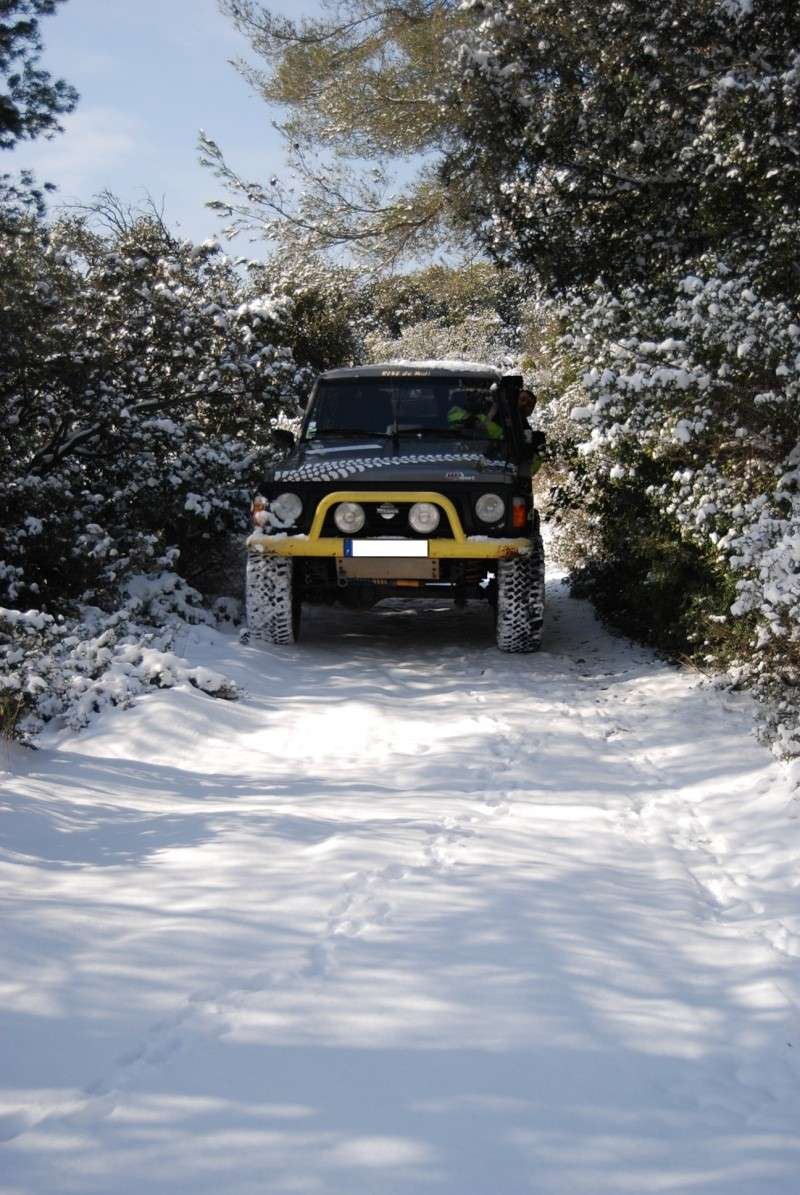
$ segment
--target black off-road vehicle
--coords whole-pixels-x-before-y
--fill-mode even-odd
[[[497,646],[508,653],[537,650],[542,636],[544,561],[538,514],[533,507],[532,463],[541,446],[541,433],[530,432],[517,404],[523,380],[486,366],[460,362],[390,363],[329,371],[319,377],[307,407],[298,444],[288,432],[280,433],[289,453],[271,469],[253,503],[254,533],[247,539],[247,615],[250,637],[289,645],[297,639],[302,603],[340,603],[365,608],[388,596],[451,597],[460,604],[472,599],[486,600],[495,609]]]

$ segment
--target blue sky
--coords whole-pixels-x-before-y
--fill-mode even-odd
[[[164,207],[167,223],[182,235],[198,240],[220,233],[221,220],[203,207],[205,201],[223,193],[219,182],[197,163],[196,132],[202,127],[221,145],[231,165],[247,177],[268,178],[282,168],[281,140],[270,124],[277,114],[255,95],[228,60],[249,53],[249,45],[218,10],[217,0],[67,0],[52,17],[41,20],[45,52],[41,63],[55,75],[66,78],[82,96],[75,112],[64,120],[65,132],[49,143],[39,140],[3,156],[2,169],[32,166],[40,179],[58,184],[56,200],[86,200],[107,187],[129,204],[139,204],[148,192]],[[281,11],[309,13],[317,7],[313,0],[298,7],[287,0],[270,6]]]

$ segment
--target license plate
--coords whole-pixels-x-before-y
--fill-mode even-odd
[[[350,539],[344,539],[344,557],[371,557],[375,558],[428,557],[428,544],[426,540]]]

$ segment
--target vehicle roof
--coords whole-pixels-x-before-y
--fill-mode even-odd
[[[463,376],[467,374],[498,380],[504,376],[501,370],[489,364],[455,360],[428,360],[416,361],[398,360],[362,366],[328,370],[319,376],[326,380],[343,380],[349,378],[360,378],[402,376],[418,377],[437,376]]]

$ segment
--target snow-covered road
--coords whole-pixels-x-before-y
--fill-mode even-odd
[[[247,692],[239,703],[221,703],[193,690],[157,692],[34,754],[6,748],[2,789],[2,1043],[0,1058],[0,1189],[7,1195],[246,1195],[290,1192],[350,1195],[625,1195],[790,1195],[800,1187],[800,830],[791,774],[750,737],[747,701],[701,687],[696,678],[605,632],[556,580],[550,583],[546,649],[536,657],[500,656],[484,608],[380,607],[369,613],[313,612],[297,649],[260,650],[200,628],[181,647],[183,654],[232,675]]]

